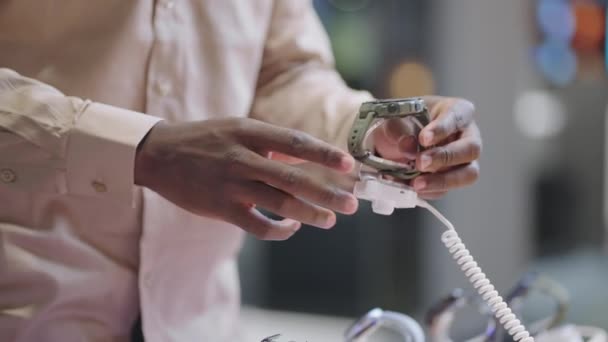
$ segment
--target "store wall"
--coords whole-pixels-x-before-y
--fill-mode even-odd
[[[500,289],[509,288],[525,269],[531,253],[530,210],[531,203],[528,190],[529,159],[534,151],[521,137],[514,124],[512,112],[516,96],[530,85],[532,72],[526,53],[529,41],[526,0],[435,0],[433,4],[432,16],[434,25],[431,32],[433,63],[440,94],[469,98],[476,104],[478,121],[484,138],[484,146],[481,161],[481,178],[475,186],[449,194],[438,206],[454,224],[468,247],[489,276]],[[466,286],[465,279],[452,262],[448,261],[448,255],[440,241],[442,226],[430,216],[426,216],[427,228],[422,242],[425,246],[422,258],[426,271],[424,277],[426,283],[424,297],[427,303],[456,286]]]

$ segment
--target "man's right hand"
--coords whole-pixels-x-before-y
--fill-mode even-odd
[[[341,150],[302,132],[270,125],[257,120],[237,118],[172,124],[161,122],[153,128],[138,148],[135,164],[135,184],[150,188],[175,204],[195,214],[231,222],[261,239],[274,240],[284,240],[294,234],[304,223],[323,228],[331,228],[336,222],[335,212],[351,214],[357,210],[358,202],[352,194],[327,181],[310,175],[298,168],[285,163],[269,159],[270,152],[275,152],[302,160],[314,162],[339,172],[348,173],[354,166],[353,158]],[[255,207],[261,207],[286,219],[279,221],[270,219],[261,214]]]

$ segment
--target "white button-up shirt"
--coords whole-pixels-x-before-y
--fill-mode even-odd
[[[370,95],[348,89],[334,69],[328,40],[309,1],[299,0],[65,0],[8,0],[0,4],[0,341],[128,341],[132,323],[141,309],[146,341],[236,341],[239,300],[238,274],[235,260],[244,235],[238,227],[187,213],[151,191],[134,186],[133,174],[134,158],[138,143],[158,120],[185,121],[219,117],[250,117],[308,132],[323,139],[343,145],[356,107]]]

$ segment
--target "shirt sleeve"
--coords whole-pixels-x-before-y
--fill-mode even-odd
[[[369,93],[350,89],[334,68],[334,61],[328,38],[310,1],[276,0],[264,50],[264,54],[251,116],[267,122],[304,131],[345,149],[348,133],[355,115],[361,103],[373,99]]]
[[[134,163],[137,146],[146,134],[160,119],[144,114],[65,95],[53,87],[20,75],[12,70],[0,68],[0,187],[20,191],[81,196],[90,196],[131,203],[134,186]]]

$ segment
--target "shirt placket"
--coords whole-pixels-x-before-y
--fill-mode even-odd
[[[178,71],[180,22],[178,16],[179,5],[184,5],[183,0],[154,0],[155,5],[152,18],[152,23],[154,38],[148,64],[147,77],[145,111],[148,114],[160,117],[170,121],[177,121],[180,111],[178,87],[180,76]],[[163,239],[156,236],[158,232],[155,228],[154,223],[146,222],[144,216],[139,278],[140,300],[142,319],[142,328],[146,339],[154,342],[162,340],[163,332],[156,329],[162,329],[162,325],[157,314],[158,309],[153,298],[158,291],[158,272],[155,268],[154,255],[155,257],[154,245]]]
[[[178,44],[179,40],[180,21],[178,19],[178,13],[181,0],[156,0],[153,17],[154,42],[150,57],[147,79],[146,102],[146,113],[157,116],[173,121],[177,120],[178,104],[178,89],[180,75],[178,70],[179,50]]]

